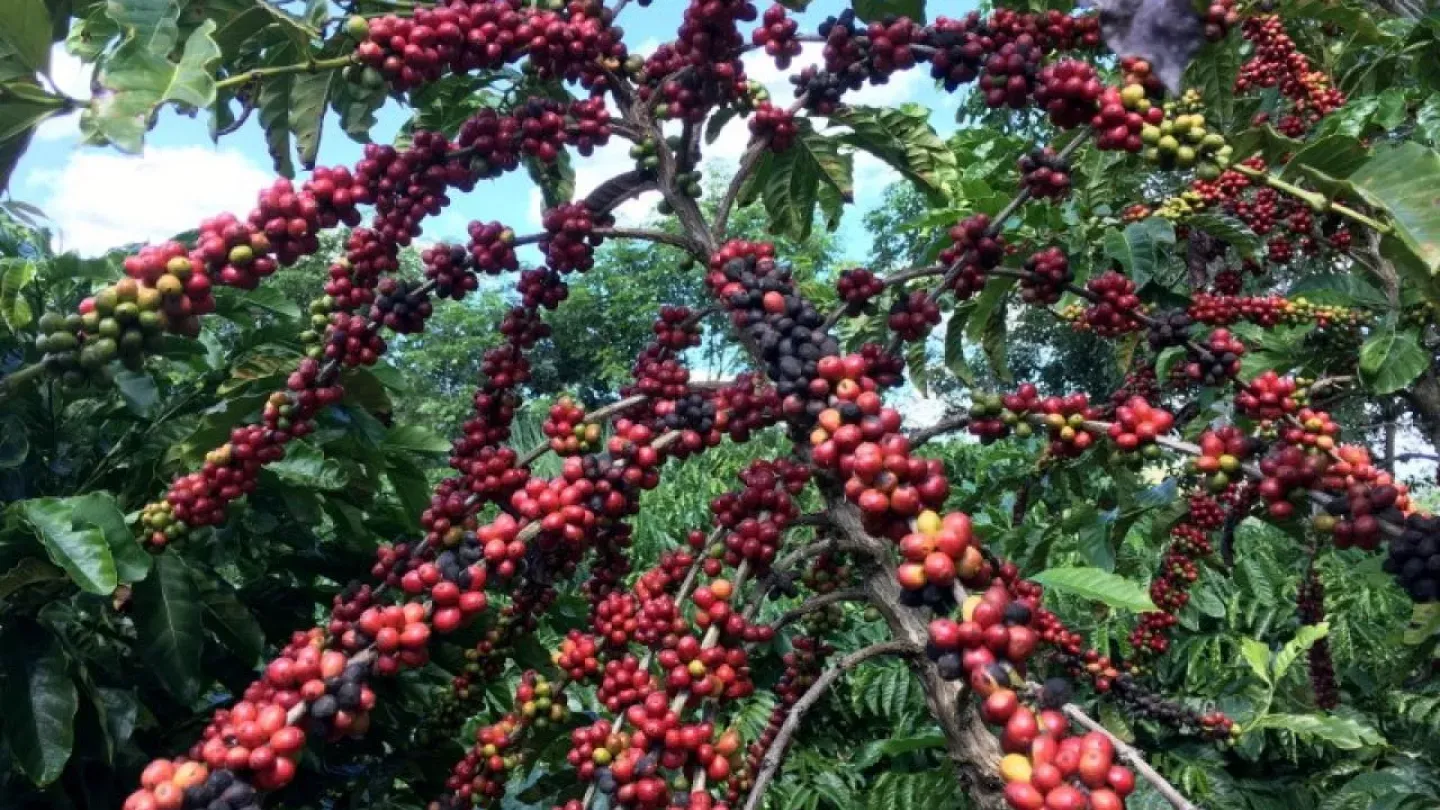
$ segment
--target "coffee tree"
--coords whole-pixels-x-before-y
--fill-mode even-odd
[[[1440,704],[1427,690],[1440,597],[1440,527],[1395,473],[1397,430],[1432,445],[1440,432],[1433,307],[1440,238],[1436,19],[1339,3],[1101,3],[1096,10],[1015,6],[951,16],[916,3],[861,3],[805,31],[787,6],[695,0],[670,42],[633,54],[617,21],[630,3],[360,2],[339,18],[327,7],[136,2],[81,5],[27,1],[6,25],[5,149],[14,162],[36,122],[81,105],[88,140],[134,151],[166,107],[211,116],[217,137],[258,114],[281,174],[249,212],[205,218],[192,234],[125,254],[121,277],[90,290],[77,263],[64,292],[80,302],[39,315],[23,364],[0,381],[17,423],[38,387],[50,406],[103,399],[118,385],[132,406],[148,372],[185,357],[219,311],[253,302],[282,311],[266,280],[321,250],[323,232],[350,229],[301,320],[299,358],[221,422],[203,459],[133,505],[85,480],[67,497],[28,497],[10,507],[3,595],[14,608],[5,676],[7,785],[19,804],[120,806],[125,810],[247,810],[262,806],[334,806],[347,753],[389,782],[382,798],[357,792],[350,801],[451,810],[522,802],[566,810],[846,805],[847,778],[831,771],[825,797],[770,790],[830,689],[880,659],[904,660],[935,730],[882,756],[942,749],[949,767],[871,785],[886,806],[933,801],[1018,810],[1255,805],[1260,798],[1219,794],[1166,754],[1180,746],[1236,773],[1259,760],[1268,731],[1290,746],[1379,751],[1391,744],[1359,714],[1389,699],[1384,676],[1406,685],[1402,714],[1424,727]],[[179,668],[204,636],[250,626],[227,584],[253,557],[205,574],[247,501],[288,497],[265,483],[337,472],[327,442],[382,358],[447,307],[514,279],[443,477],[403,533],[358,567],[339,535],[368,531],[366,505],[335,500],[315,521],[351,521],[303,563],[338,585],[319,622],[242,635],[269,658],[257,674],[229,673],[214,690]],[[607,405],[554,400],[533,448],[515,441],[537,347],[604,245],[623,239],[663,245],[700,300],[660,302],[646,344]],[[1194,666],[1206,621],[1240,621],[1202,582],[1253,576],[1236,556],[1236,528],[1261,521],[1300,568],[1293,637],[1282,646],[1246,638],[1224,652],[1250,674],[1232,701],[1162,692],[1167,667]],[[784,249],[841,220],[858,151],[890,164],[924,200],[905,266],[795,272]],[[1329,645],[1324,565],[1354,566],[1415,603],[1410,626],[1391,613],[1396,662],[1352,685],[1338,679]],[[523,165],[545,192],[541,232],[472,222],[465,242],[424,247],[421,273],[402,273],[402,256],[451,200]],[[1122,363],[1115,390],[1043,390],[1008,373],[1007,332],[1034,315]],[[666,476],[711,471],[710,454],[730,460],[704,523],[677,534],[647,567],[633,553]],[[171,696],[143,763],[113,757],[138,720],[88,644],[140,648]],[[851,105],[846,96],[905,71],[924,71],[986,125],[942,142],[922,110]],[[392,98],[416,109],[398,144],[369,144],[354,166],[313,167],[326,114],[358,139]],[[90,103],[55,95],[39,80],[55,37],[97,68]],[[1369,758],[1372,789],[1433,806],[1433,741],[1408,750],[1410,783]],[[701,155],[731,118],[748,122],[749,142],[734,171],[704,200]],[[358,451],[351,462],[377,499],[409,502],[422,471]],[[575,199],[571,164],[614,140],[630,141],[634,167]],[[746,76],[745,54],[759,52],[785,70],[811,46],[822,58],[793,72],[794,98],[771,98]],[[998,490],[976,451],[929,453],[949,433],[966,433],[1027,471]],[[1117,548],[1138,523],[1159,561],[1147,588],[1115,573]],[[901,397],[933,386],[969,403],[933,424],[907,424]],[[722,334],[745,371],[717,382],[691,376],[697,345]],[[1066,565],[1026,540],[1037,508],[1079,543]],[[1353,765],[1312,775],[1306,789],[1349,803],[1367,801]],[[665,226],[621,227],[616,207],[658,193]],[[1307,711],[1271,712],[1295,687],[1284,678],[1305,657]],[[446,769],[420,768],[427,750],[462,738],[466,748]],[[105,735],[110,758],[72,760],[76,735]],[[736,232],[737,210],[760,213],[774,238]],[[42,605],[73,588],[91,596],[71,613]],[[28,326],[31,305],[8,293],[7,322]],[[1376,414],[1390,427],[1381,458],[1367,446]],[[1061,340],[1041,362],[1091,362]],[[104,766],[113,794],[69,769]],[[1087,638],[1099,610],[1131,612]],[[394,721],[421,692],[421,721]],[[101,621],[101,636],[56,630]],[[205,594],[205,623],[183,604]]]

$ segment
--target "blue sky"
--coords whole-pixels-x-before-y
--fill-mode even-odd
[[[253,208],[256,192],[274,178],[260,125],[255,119],[214,145],[203,117],[188,118],[167,110],[148,138],[143,156],[129,156],[112,148],[80,147],[77,115],[44,123],[17,168],[10,190],[15,198],[41,207],[54,222],[61,248],[92,254],[129,242],[163,239],[196,226],[202,218],[229,210],[241,215]],[[481,184],[472,194],[457,196],[448,210],[425,225],[424,241],[463,241],[470,220],[500,220],[524,234],[538,229],[540,200],[524,171]],[[888,85],[867,88],[849,97],[852,103],[893,105],[913,101],[933,108],[932,122],[943,136],[954,130],[955,99],[937,90],[923,67],[894,77]],[[855,174],[856,202],[840,229],[847,256],[862,259],[869,244],[858,224],[862,212],[876,205],[886,185],[898,178],[889,168],[864,155],[857,157]],[[620,18],[631,51],[645,54],[674,34],[684,8],[682,0],[659,0],[646,9],[633,3]],[[617,139],[589,159],[577,160],[577,191],[583,194],[607,178],[632,167],[627,142]],[[738,157],[749,134],[743,122],[733,121],[707,151],[707,174],[719,174]],[[56,47],[52,76],[66,92],[80,99],[88,95],[89,69]],[[319,159],[321,166],[355,162],[362,149],[330,121],[325,130]],[[760,52],[747,57],[747,74],[766,85],[778,101],[794,97],[785,76]],[[372,137],[381,143],[391,139],[409,112],[393,103],[380,112]],[[817,0],[800,18],[801,30],[813,32],[822,20],[845,6],[838,0]],[[654,195],[621,209],[620,220],[635,224],[653,213]],[[790,73],[818,59],[818,46],[808,45]],[[962,1],[944,12],[957,17],[974,6]]]

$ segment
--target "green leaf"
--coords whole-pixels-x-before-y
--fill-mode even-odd
[[[300,163],[307,171],[315,168],[315,156],[320,153],[320,135],[325,123],[325,108],[330,102],[330,88],[340,82],[340,71],[315,71],[314,74],[302,74],[295,76],[295,81],[289,89],[289,131],[295,135],[295,145],[300,151]]]
[[[21,293],[32,282],[36,275],[36,267],[34,262],[27,260],[5,259],[0,265],[4,272],[0,274],[0,318],[12,333],[29,325],[34,318],[28,302]]]
[[[0,648],[0,658],[5,676],[0,682],[0,705],[5,715],[0,727],[12,757],[29,779],[38,786],[48,785],[59,778],[71,756],[74,742],[74,719],[78,709],[78,691],[68,671],[68,662],[57,639],[38,625],[26,622],[12,625],[4,635]]]
[[[1172,346],[1164,349],[1157,355],[1155,366],[1156,377],[1160,380],[1168,380],[1176,364],[1186,361],[1186,348],[1179,346]]]
[[[1127,225],[1123,231],[1107,230],[1103,244],[1105,255],[1119,262],[1137,286],[1143,286],[1151,280],[1157,280],[1169,251],[1175,244],[1175,234],[1171,223],[1159,217],[1152,217]]]
[[[193,571],[198,597],[204,608],[203,623],[219,638],[226,649],[234,653],[250,665],[258,663],[265,648],[264,632],[250,610],[239,599],[234,589],[214,571]]]
[[[67,572],[72,580],[85,591],[106,596],[114,591],[118,583],[115,560],[102,530],[94,525],[76,529],[72,503],[56,498],[37,498],[20,502],[18,506],[23,517],[33,528],[53,561]]]
[[[925,0],[857,0],[852,4],[857,17],[864,22],[878,21],[888,15],[905,16],[918,23],[925,23]]]
[[[371,91],[353,82],[341,81],[334,88],[330,96],[332,108],[338,117],[341,129],[353,140],[360,143],[370,143],[370,131],[377,123],[375,112],[383,106],[388,97],[382,88]]]
[[[287,74],[269,77],[261,83],[258,98],[257,110],[260,123],[265,132],[268,151],[277,172],[285,177],[294,177],[295,171],[291,153],[289,120],[291,105],[291,95],[294,85],[294,76]],[[269,49],[261,67],[275,67],[295,63],[300,57],[300,49],[291,43],[281,47]]]
[[[422,453],[443,453],[451,450],[451,442],[430,428],[418,425],[402,425],[390,429],[384,437],[383,446],[390,449],[404,450]]]
[[[1436,633],[1440,633],[1440,602],[1422,603],[1412,605],[1412,614],[1404,632],[1403,641],[1407,646],[1417,646],[1427,643]]]
[[[905,346],[904,353],[909,380],[922,397],[929,397],[928,384],[929,379],[928,356],[926,348],[926,341],[920,340],[909,343]]]
[[[918,105],[906,104],[897,108],[841,107],[829,120],[850,128],[852,132],[842,138],[846,143],[870,153],[902,174],[936,204],[943,204],[947,198],[947,191],[958,179],[955,154],[936,133],[929,123],[929,110]]]
[[[60,569],[35,557],[25,557],[8,570],[0,574],[0,603],[11,595],[26,587],[43,582],[65,579],[65,573]]]
[[[1083,558],[1093,566],[1101,570],[1113,573],[1116,560],[1111,531],[1114,521],[1112,514],[1100,512],[1096,507],[1087,504],[1076,507],[1064,524],[1067,531],[1075,531],[1078,548]]]
[[[953,775],[942,769],[932,769],[924,771],[912,772],[889,770],[882,773],[865,793],[866,810],[927,810],[931,808],[962,806],[959,794],[959,784]]]
[[[125,41],[105,65],[100,78],[103,86],[111,91],[98,97],[91,105],[99,132],[122,149],[137,153],[142,145],[144,132],[148,129],[160,105],[170,102],[197,109],[207,109],[214,103],[216,96],[214,65],[223,54],[211,35],[216,27],[214,20],[205,19],[187,38],[178,63],[170,61],[170,35],[158,33],[156,38],[149,41],[133,36]]]
[[[7,0],[1,13],[4,22],[0,26],[0,43],[6,46],[31,72],[48,73],[53,27],[51,17],[44,0]]]
[[[1440,92],[1430,94],[1430,95],[1417,111],[1415,123],[1416,131],[1422,138],[1432,146],[1440,147]]]
[[[1274,729],[1291,733],[1303,738],[1319,741],[1341,750],[1353,750],[1386,745],[1386,740],[1378,731],[1353,719],[1330,715],[1303,714],[1266,714],[1248,727],[1247,731]]]
[[[301,308],[276,287],[263,287],[243,291],[230,287],[217,287],[214,291],[217,313],[233,319],[238,316],[243,307],[252,306],[287,318],[298,319],[301,315]]]
[[[1432,274],[1440,273],[1440,153],[1413,142],[1377,148],[1374,156],[1350,175],[1349,180],[1368,202],[1387,211],[1399,237]]]
[[[77,522],[92,525],[100,529],[108,545],[115,563],[118,581],[122,583],[133,583],[144,579],[150,571],[152,558],[141,545],[126,523],[125,517],[111,493],[95,492],[66,499],[72,510],[72,519]]]
[[[323,452],[311,444],[303,442],[293,442],[288,446],[285,458],[267,465],[266,469],[286,482],[311,489],[336,490],[342,489],[348,482],[348,477],[337,460],[326,458]]]
[[[1245,224],[1232,216],[1214,211],[1203,211],[1185,217],[1185,223],[1192,228],[1200,230],[1229,244],[1243,256],[1254,256],[1259,250],[1262,244],[1260,238]]]
[[[745,204],[758,198],[763,202],[771,232],[800,241],[807,239],[811,231],[816,205],[822,202],[822,187],[825,191],[827,223],[831,228],[838,224],[836,204],[853,200],[853,156],[840,153],[840,139],[821,135],[815,132],[808,119],[798,119],[797,124],[798,135],[791,147],[780,154],[767,152],[742,188],[741,199]]]
[[[1368,151],[1354,136],[1337,134],[1319,138],[1309,143],[1295,154],[1285,165],[1280,175],[1282,180],[1293,181],[1303,172],[1317,172],[1323,176],[1340,179],[1349,177],[1368,160]]]
[[[1226,38],[1216,42],[1208,43],[1197,53],[1188,66],[1185,85],[1199,90],[1208,110],[1218,116],[1222,129],[1229,129],[1234,113],[1234,83],[1240,67],[1239,46],[1233,38]]]
[[[1329,625],[1325,622],[1313,625],[1302,625],[1294,638],[1290,641],[1276,654],[1271,665],[1274,679],[1277,683],[1284,677],[1297,659],[1308,651],[1316,642],[1329,635]]]
[[[1291,285],[1286,295],[1291,298],[1305,297],[1310,303],[1356,307],[1387,308],[1389,303],[1384,293],[1355,273],[1322,273],[1303,277]]]
[[[525,158],[525,166],[530,177],[540,189],[545,207],[552,208],[567,202],[573,199],[575,188],[575,173],[567,151],[561,151],[554,162],[546,163],[532,157]]]
[[[48,93],[32,79],[24,78],[0,84],[0,142],[7,142],[18,139],[43,121],[66,110],[66,101],[62,98]]]
[[[140,417],[151,417],[159,404],[159,392],[153,377],[144,372],[125,369],[115,374],[114,380],[123,400],[130,411]]]
[[[1048,569],[1030,577],[1035,583],[1112,607],[1137,612],[1158,610],[1144,587],[1133,581],[1097,568],[1082,567]]]
[[[1359,360],[1360,375],[1369,390],[1376,394],[1389,394],[1405,388],[1430,366],[1430,357],[1421,345],[1417,328],[1408,329],[1403,332],[1397,332],[1392,325],[1378,330],[1369,337],[1360,349]]]
[[[200,655],[203,644],[202,615],[191,570],[174,554],[156,556],[154,574],[135,586],[132,596],[132,614],[136,627],[140,655],[167,690],[184,702],[191,702],[198,696]]]
[[[964,353],[964,335],[968,318],[974,307],[967,304],[957,308],[950,316],[946,326],[946,332],[944,340],[944,362],[947,368],[959,379],[968,386],[975,385],[975,379]]]
[[[1372,120],[1380,128],[1387,131],[1392,130],[1400,126],[1406,119],[1408,102],[1406,89],[1399,87],[1391,87],[1382,92],[1379,98],[1379,104]]]
[[[1261,641],[1251,638],[1244,638],[1241,642],[1241,654],[1255,675],[1268,684],[1272,683],[1270,671],[1270,651],[1268,646]]]

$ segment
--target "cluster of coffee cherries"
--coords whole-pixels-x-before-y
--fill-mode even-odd
[[[784,152],[793,144],[797,131],[793,114],[768,102],[760,102],[755,108],[748,124],[755,138],[766,142],[770,150],[776,153]]]
[[[1346,97],[1323,71],[1315,70],[1287,33],[1279,16],[1272,14],[1260,14],[1246,18],[1242,24],[1242,36],[1252,44],[1253,54],[1241,67],[1235,81],[1235,90],[1242,92],[1274,87],[1291,103],[1291,110],[1280,118],[1277,125],[1281,132],[1292,137],[1300,137],[1319,120],[1344,104]]]
[[[923,341],[941,320],[941,313],[937,302],[932,300],[925,289],[916,289],[896,296],[891,306],[886,324],[893,333],[902,340],[910,342]]]
[[[797,36],[798,22],[789,16],[786,7],[777,3],[768,8],[761,17],[761,24],[750,33],[752,43],[763,48],[768,56],[774,60],[778,68],[782,70],[788,69],[793,58],[801,53],[801,45]]]
[[[1170,529],[1170,544],[1161,560],[1160,567],[1150,584],[1150,597],[1159,610],[1142,613],[1130,636],[1132,655],[1130,664],[1133,671],[1136,664],[1165,652],[1169,646],[1169,630],[1178,624],[1178,614],[1189,601],[1189,589],[1199,576],[1198,563],[1211,554],[1213,550],[1207,535],[1220,528],[1225,519],[1225,511],[1219,502],[1208,496],[1196,493],[1190,496],[1187,514]]]
[[[701,123],[715,105],[744,98],[748,90],[743,63],[739,57],[744,40],[738,29],[738,22],[755,20],[759,16],[754,4],[743,0],[718,0],[710,3],[692,3],[687,6],[675,41],[662,44],[645,61],[638,78],[640,98],[647,101],[659,97],[654,107],[656,117]]]
[[[1060,158],[1052,147],[1042,147],[1031,151],[1019,159],[1019,167],[1023,187],[1029,190],[1032,196],[1039,199],[1060,200],[1068,196],[1072,188],[1071,167],[1068,160]]]
[[[247,782],[237,779],[234,773],[222,767],[213,770],[204,763],[185,760],[156,759],[142,771],[140,779],[141,789],[130,795],[122,805],[122,810],[202,810],[209,807],[221,806],[241,810],[259,810],[259,797],[254,787]]]
[[[819,415],[817,424],[810,436],[811,458],[817,467],[833,470],[843,478],[845,497],[858,506],[868,527],[879,536],[899,537],[908,531],[908,521],[926,509],[941,507],[950,490],[940,461],[912,456],[908,439],[900,430],[902,418],[898,411],[884,405],[875,380],[867,373],[871,364],[863,354],[825,356],[819,363],[815,391],[826,391],[827,407]]]
[[[1313,643],[1307,652],[1308,672],[1317,706],[1324,709],[1334,709],[1339,703],[1340,695],[1328,639],[1322,636]],[[1300,584],[1297,595],[1297,615],[1302,625],[1317,625],[1325,621],[1324,588],[1313,560]]]
[[[600,424],[585,422],[586,410],[567,397],[563,397],[550,407],[547,418],[542,425],[542,431],[549,440],[549,447],[559,456],[571,456],[593,451],[599,446],[602,433]]]
[[[986,445],[1013,433],[1020,438],[1027,438],[1033,434],[1033,429],[1029,421],[1024,420],[1022,416],[1037,408],[1040,399],[1037,387],[1029,382],[1021,385],[1015,393],[1003,395],[992,393],[976,393],[968,410],[969,422],[967,430]]]
[[[734,324],[743,330],[759,349],[767,376],[774,384],[784,414],[791,418],[804,417],[812,421],[828,404],[829,385],[825,385],[823,393],[813,381],[819,377],[819,360],[839,354],[839,343],[823,329],[824,318],[813,305],[797,294],[789,269],[776,263],[774,244],[761,242],[730,241],[713,255],[709,263],[707,283],[712,292],[729,313]]]
[[[40,317],[35,347],[42,355],[46,369],[57,376],[67,388],[78,388],[93,380],[104,380],[104,367],[117,358],[126,368],[137,369],[143,364],[145,351],[157,349],[168,324],[168,317],[163,310],[163,296],[156,288],[143,286],[127,277],[81,302],[78,313],[66,317],[49,311]]]
[[[1386,571],[1395,576],[1408,595],[1417,603],[1428,603],[1440,601],[1440,520],[1430,516],[1410,515],[1405,518],[1402,532],[1390,540],[1387,556],[1384,565]]]
[[[990,218],[984,214],[974,214],[962,220],[949,229],[948,236],[952,243],[938,254],[939,262],[947,268],[959,267],[951,284],[951,288],[958,300],[966,300],[984,288],[987,272],[999,266],[1006,252],[1006,241],[996,233]]]
[[[1362,311],[1337,305],[1314,304],[1303,296],[1291,299],[1278,295],[1259,295],[1251,296],[1214,294],[1199,292],[1192,299],[1188,312],[1195,321],[1217,326],[1223,326],[1244,321],[1267,327],[1282,324],[1294,325],[1304,323],[1313,323],[1322,330],[1333,326],[1350,327],[1362,325],[1368,316]]]
[[[858,314],[876,297],[883,293],[885,286],[884,281],[866,268],[852,268],[841,272],[837,278],[836,287],[840,299],[844,302],[849,313]]]
[[[741,488],[724,493],[711,501],[710,509],[717,527],[724,530],[720,541],[724,549],[723,558],[726,565],[735,566],[747,560],[751,570],[760,575],[768,572],[778,550],[783,533],[800,513],[795,498],[810,481],[810,469],[805,465],[782,458],[774,460],[757,460],[740,472]]]
[[[1142,397],[1133,397],[1115,410],[1114,420],[1108,429],[1108,435],[1119,449],[1127,452],[1152,447],[1156,438],[1168,432],[1174,425],[1174,416],[1170,412],[1152,405]]]
[[[1235,378],[1240,372],[1241,360],[1246,350],[1244,344],[1227,329],[1214,329],[1201,344],[1187,346],[1184,372],[1189,379],[1202,385],[1211,386],[1221,385]]]
[[[1020,280],[1021,296],[1028,305],[1047,306],[1056,303],[1065,291],[1066,287],[1073,279],[1067,256],[1060,248],[1052,246],[1031,255],[1024,264],[1025,277]]]
[[[1084,286],[1091,304],[1084,310],[1080,323],[1086,328],[1103,337],[1117,337],[1138,330],[1142,324],[1138,316],[1141,305],[1134,281],[1118,272],[1111,270],[1091,278]]]
[[[1163,169],[1195,169],[1197,177],[1203,180],[1216,180],[1228,166],[1233,149],[1228,145],[1222,134],[1208,127],[1202,113],[1165,115],[1157,122],[1146,124],[1141,133],[1141,139],[1145,146],[1141,156]]]
[[[1191,462],[1193,469],[1199,474],[1205,476],[1205,484],[1211,491],[1222,492],[1227,489],[1240,471],[1243,463],[1257,451],[1260,445],[1258,440],[1247,436],[1236,426],[1227,425],[1205,430],[1198,440],[1199,453]]]

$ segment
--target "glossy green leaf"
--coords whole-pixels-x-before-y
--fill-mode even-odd
[[[348,481],[348,477],[337,460],[326,458],[322,451],[307,442],[293,442],[288,446],[285,458],[267,465],[267,469],[286,482],[306,488],[324,490],[337,490],[343,488]]]
[[[1369,390],[1376,394],[1389,394],[1405,388],[1430,366],[1430,358],[1420,343],[1418,331],[1414,328],[1399,332],[1393,327],[1384,327],[1373,333],[1361,347],[1359,355],[1359,369],[1361,377]]]
[[[817,204],[822,203],[822,186],[825,190],[830,210],[826,211],[829,226],[838,225],[834,203],[853,200],[853,161],[851,155],[840,153],[840,139],[817,134],[806,118],[797,121],[798,135],[790,148],[778,154],[767,151],[744,185],[740,197],[743,204],[759,198],[763,203],[771,232],[799,240],[809,238]]]
[[[43,73],[48,72],[53,27],[49,11],[44,0],[7,0],[0,15],[0,43],[6,46],[30,71]]]
[[[1374,156],[1349,177],[1350,182],[1372,204],[1383,208],[1389,215],[1400,238],[1432,275],[1440,272],[1440,153],[1413,142],[1376,148]]]
[[[1261,239],[1244,223],[1229,215],[1213,211],[1203,211],[1186,217],[1184,222],[1191,228],[1200,230],[1227,243],[1243,256],[1254,256],[1262,246]]]
[[[300,318],[302,313],[300,307],[280,290],[273,287],[262,287],[256,289],[243,291],[229,287],[217,287],[214,292],[217,312],[228,317],[252,318],[254,316],[243,314],[243,308],[250,306],[277,314],[287,318]]]
[[[1430,93],[1426,100],[1416,112],[1415,121],[1416,131],[1424,141],[1433,147],[1440,147],[1440,92]]]
[[[1122,231],[1110,230],[1106,232],[1103,243],[1104,255],[1118,261],[1138,287],[1151,281],[1160,279],[1165,262],[1175,244],[1174,227],[1167,221],[1158,217],[1151,217],[1140,221],[1128,224]]]
[[[16,141],[47,119],[64,111],[66,105],[65,100],[44,90],[30,78],[13,80],[0,85],[0,142]]]
[[[947,368],[960,380],[968,386],[973,386],[975,382],[974,374],[965,356],[965,333],[969,315],[974,311],[973,305],[967,303],[951,313],[947,322],[944,340],[944,362]]]
[[[191,32],[186,41],[178,62],[170,61],[170,34],[157,29],[156,37],[149,41],[131,36],[106,62],[100,79],[109,91],[91,104],[99,132],[120,148],[133,152],[140,151],[144,135],[160,105],[171,102],[197,109],[208,109],[216,98],[214,65],[221,57],[221,50],[211,36],[216,26],[214,20],[205,20]]]
[[[261,83],[258,95],[257,115],[265,134],[267,148],[276,172],[287,177],[293,177],[295,173],[291,149],[291,135],[289,119],[292,102],[291,94],[294,86],[294,75],[271,76]],[[301,56],[301,49],[295,45],[288,43],[282,46],[268,49],[261,67],[275,67],[295,63]]]
[[[861,20],[867,22],[880,20],[888,15],[905,16],[919,23],[925,23],[926,0],[857,0],[853,4],[856,16]]]
[[[444,453],[450,451],[452,442],[430,428],[418,425],[399,425],[387,431],[383,444],[386,448],[424,453]]]
[[[193,571],[199,600],[203,607],[203,624],[220,639],[225,648],[249,664],[257,664],[265,650],[265,635],[251,610],[242,603],[234,589],[215,572],[210,570]]]
[[[152,416],[159,405],[160,397],[154,378],[146,372],[124,369],[115,374],[115,383],[127,408],[137,416],[146,417]]]
[[[46,630],[28,621],[10,624],[0,639],[0,662],[5,676],[0,681],[0,707],[4,713],[4,721],[0,726],[11,755],[28,778],[37,785],[48,785],[59,778],[71,756],[74,743],[74,721],[78,706],[78,692],[68,670],[68,662],[58,640]]]
[[[1312,303],[1357,307],[1385,308],[1390,304],[1383,293],[1360,275],[1348,273],[1324,273],[1303,276],[1290,286],[1286,296],[1293,298],[1303,297]]]
[[[135,534],[126,523],[125,517],[111,493],[95,492],[66,499],[74,521],[96,527],[101,531],[114,559],[118,581],[127,584],[145,579],[151,567],[152,558],[139,543]]]
[[[154,572],[133,588],[131,613],[136,626],[140,656],[168,691],[184,702],[194,701],[200,690],[199,669],[203,637],[201,607],[191,571],[175,554],[156,556]]]
[[[843,138],[845,142],[869,153],[892,167],[934,201],[944,202],[948,188],[958,180],[956,157],[929,124],[929,110],[918,105],[903,105],[897,108],[841,107],[830,120],[850,128],[851,132]]]
[[[1246,638],[1241,641],[1241,655],[1255,675],[1267,684],[1272,682],[1270,670],[1270,648],[1262,642],[1252,638]]]
[[[1038,584],[1112,607],[1136,612],[1153,611],[1157,609],[1143,586],[1133,581],[1097,568],[1085,567],[1049,568],[1030,578]]]
[[[23,292],[35,278],[36,268],[33,261],[21,259],[0,259],[0,319],[12,333],[29,325],[33,319],[33,314]]]
[[[103,531],[98,527],[91,525],[76,527],[72,503],[60,498],[36,498],[19,502],[18,507],[21,515],[32,527],[54,562],[61,567],[80,588],[91,593],[106,595],[112,593],[119,582],[114,558]]]
[[[1378,731],[1351,718],[1329,715],[1301,714],[1277,714],[1266,714],[1250,726],[1247,731],[1270,729],[1288,732],[1303,738],[1324,743],[1338,749],[1347,751],[1386,745],[1386,740]]]
[[[1347,178],[1368,160],[1368,150],[1352,135],[1336,134],[1319,138],[1308,143],[1287,162],[1280,173],[1280,178],[1291,182],[1306,172],[1315,172],[1328,177],[1340,179]]]
[[[1288,642],[1275,655],[1271,665],[1274,678],[1277,682],[1284,677],[1299,657],[1303,655],[1319,641],[1329,635],[1329,625],[1325,621],[1315,625],[1302,625],[1297,632],[1295,638]]]

